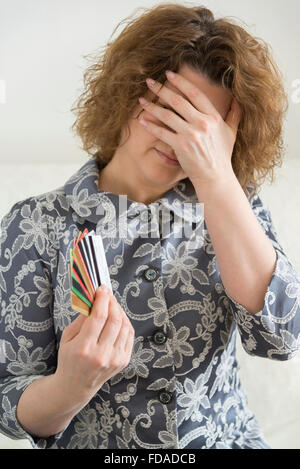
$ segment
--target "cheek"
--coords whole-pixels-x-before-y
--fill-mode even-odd
[[[127,143],[127,147],[132,154],[141,154],[147,151],[151,148],[155,146],[157,139],[149,132],[136,120],[131,127],[131,135]]]
[[[159,125],[159,121],[152,115],[149,112],[143,111],[139,114],[139,118],[134,121],[133,126],[132,133],[140,140],[141,140],[141,138],[146,146],[148,142],[151,142],[158,139],[155,136],[149,132],[143,125],[139,123],[138,119],[144,118],[147,122],[152,122],[157,125]]]
[[[143,110],[140,115],[139,118],[143,118],[147,121],[149,121],[154,123],[158,125],[160,123],[159,119],[149,112],[145,110]]]
[[[176,133],[173,129],[169,127],[160,120],[155,116],[154,116],[150,113],[146,111],[143,111],[140,116],[141,117],[142,117],[147,121],[152,122],[159,127],[161,127],[167,129],[168,131],[173,133],[176,134]],[[141,125],[140,123],[139,125]]]

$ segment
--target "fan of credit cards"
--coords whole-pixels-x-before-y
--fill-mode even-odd
[[[74,242],[73,249],[70,249],[70,259],[69,270],[72,301],[72,309],[83,314],[88,316],[90,314],[95,297],[95,293],[98,287],[103,284],[107,286],[112,291],[109,273],[104,249],[101,236],[94,233],[94,231],[89,232],[86,228],[83,232],[79,232],[78,237],[75,237]]]

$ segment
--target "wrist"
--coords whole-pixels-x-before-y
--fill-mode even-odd
[[[221,174],[209,180],[208,179],[204,180],[200,178],[196,178],[190,179],[193,185],[199,201],[200,202],[208,203],[210,201],[216,196],[226,196],[232,187],[236,186],[236,185],[240,186],[239,182],[234,172],[230,171],[231,172]]]
[[[85,404],[84,402],[78,403],[72,402],[63,392],[55,374],[41,377],[35,380],[24,390],[19,399],[16,411],[16,417],[21,427],[30,434],[42,438],[57,434],[65,429],[73,418],[81,409]]]
[[[56,372],[48,377],[52,379],[49,382],[49,386],[53,396],[56,404],[57,412],[61,415],[70,415],[71,418],[79,412],[89,401],[91,397],[86,395],[78,394],[75,389],[70,390],[65,384],[58,373]]]

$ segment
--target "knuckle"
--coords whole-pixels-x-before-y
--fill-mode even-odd
[[[120,319],[116,317],[113,318],[112,317],[110,321],[111,323],[114,327],[119,327],[121,323]]]
[[[162,111],[162,116],[161,116],[164,121],[169,121],[173,116],[171,111],[166,109]]]
[[[129,325],[126,320],[123,320],[122,323],[122,328],[124,332],[127,332],[129,329]]]
[[[117,309],[119,304],[115,298],[111,297],[109,305],[110,306],[109,308],[110,310],[115,309]]]
[[[114,368],[119,368],[120,366],[120,362],[118,358],[117,357],[113,357],[110,362],[110,367],[116,369]]]
[[[108,315],[108,312],[106,308],[96,308],[95,315],[97,318],[98,319],[104,322],[105,322]]]
[[[90,351],[88,346],[86,345],[84,346],[82,346],[78,351],[79,358],[81,358],[85,360],[89,358],[90,358]]]
[[[124,324],[127,324],[128,326],[132,324],[131,323],[128,317],[124,311],[125,310],[122,310],[123,314],[123,320]]]
[[[96,302],[95,302],[93,306],[94,311],[98,314],[103,314],[104,316],[107,312],[108,308],[104,305],[102,303]]]
[[[109,364],[109,360],[111,349],[110,344],[105,343],[104,345],[103,342],[100,342],[100,346],[101,347],[97,348],[97,352],[95,355],[95,361],[97,365],[103,368],[108,368]]]
[[[117,310],[112,309],[110,313],[109,320],[113,325],[118,326],[122,323],[122,318],[119,311]]]
[[[96,298],[96,300],[93,305],[93,310],[95,310],[97,312],[104,310],[104,312],[107,308],[105,306],[105,302],[103,305],[103,299],[105,299],[104,295],[106,295],[108,298],[108,294],[106,293],[101,293],[101,297]]]
[[[189,139],[191,139],[195,141],[196,141],[198,137],[198,133],[194,128],[190,127],[187,130],[188,135]]]
[[[172,106],[179,106],[183,104],[183,98],[181,96],[177,95],[171,97],[170,102]]]
[[[201,130],[205,133],[207,133],[209,129],[209,127],[210,127],[208,122],[206,121],[202,121],[201,126]]]
[[[158,126],[155,126],[153,130],[154,130],[155,133],[159,139],[163,139],[165,133],[163,128]]]
[[[94,363],[97,368],[104,369],[108,369],[109,367],[109,350],[105,347],[101,346],[100,349],[98,347],[94,355]]]
[[[188,97],[192,98],[196,98],[200,97],[200,93],[198,89],[198,88],[193,86],[189,91],[188,93]]]
[[[123,316],[120,313],[120,309],[117,304],[111,304],[110,309],[110,316],[120,318],[120,316]]]
[[[104,291],[105,292],[101,292],[101,294],[99,298],[100,305],[103,301],[107,303],[108,303],[111,297],[111,296],[110,292]]]
[[[213,124],[218,124],[223,120],[220,114],[212,114],[211,116],[210,114],[210,119]]]
[[[95,360],[95,366],[100,369],[107,369],[109,368],[106,360],[102,357],[97,357]]]

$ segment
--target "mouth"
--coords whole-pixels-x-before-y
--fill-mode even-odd
[[[155,148],[156,150],[167,158],[173,161],[179,162],[178,161],[178,159],[173,156],[170,155]]]

